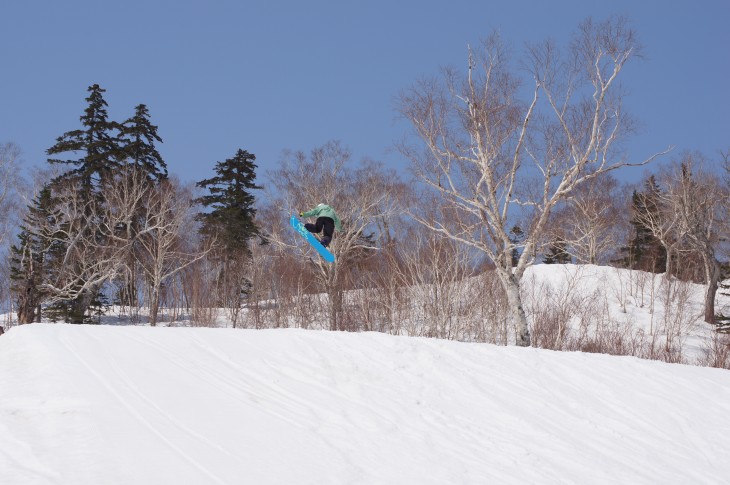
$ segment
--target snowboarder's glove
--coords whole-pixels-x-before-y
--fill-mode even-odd
[[[303,217],[303,212],[299,212],[299,216],[302,217]]]

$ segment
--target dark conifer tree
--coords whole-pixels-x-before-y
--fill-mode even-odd
[[[146,105],[140,103],[135,109],[135,115],[122,123],[120,139],[125,160],[128,165],[125,169],[130,169],[144,175],[150,184],[159,184],[168,178],[167,166],[156,147],[156,142],[162,143],[162,139],[158,135],[156,126],[151,123],[148,109]],[[117,284],[120,288],[117,296],[117,303],[128,306],[135,304],[137,299],[136,274],[136,244],[128,254],[127,269],[117,280]],[[140,206],[137,217],[130,222],[127,233],[132,239],[136,236],[138,228],[145,222],[141,220],[144,207]]]
[[[48,223],[54,217],[53,212],[54,203],[51,196],[51,189],[47,186],[42,189],[37,197],[29,207],[18,235],[18,244],[11,246],[11,265],[10,269],[11,289],[16,296],[18,323],[30,323],[39,319],[40,315],[40,307],[44,294],[41,286],[50,271],[48,257],[55,244],[53,234],[48,233]]]
[[[136,168],[142,170],[150,179],[158,182],[167,178],[168,174],[166,164],[159,153],[155,146],[155,142],[163,143],[157,132],[157,127],[150,122],[150,116],[146,105],[140,104],[135,109],[135,115],[124,122],[121,129],[121,135],[123,146],[123,150],[128,162],[134,164]]]
[[[525,235],[523,230],[519,226],[515,225],[510,231],[510,240],[515,246],[524,241]],[[513,267],[517,266],[520,257],[520,253],[517,247],[513,247],[511,254],[511,263]]]
[[[720,293],[725,296],[730,296],[730,284],[726,283],[729,278],[730,280],[730,262],[721,263],[721,271],[720,282],[718,286]],[[720,311],[715,317],[716,330],[721,333],[730,333],[730,315],[726,315]]]
[[[572,262],[572,259],[567,250],[567,243],[561,239],[557,239],[549,245],[548,250],[543,259],[543,264],[568,264]]]
[[[88,201],[95,199],[103,203],[104,196],[98,189],[105,180],[110,180],[114,173],[124,162],[126,155],[122,147],[120,136],[122,125],[108,119],[107,104],[103,96],[105,90],[95,83],[88,88],[89,95],[86,99],[88,105],[80,119],[83,128],[67,132],[57,138],[56,143],[47,150],[48,160],[49,164],[64,164],[72,167],[52,181],[51,190],[78,190],[82,201]],[[76,323],[83,323],[86,310],[99,289],[84,292],[73,301],[57,303],[47,309],[48,312],[56,312],[59,318]],[[83,237],[104,237],[100,234],[88,234]],[[79,184],[78,188],[73,187],[75,183]],[[90,205],[86,210],[91,211]]]
[[[254,221],[256,211],[254,205],[255,198],[250,191],[262,188],[255,184],[256,171],[255,156],[244,150],[239,149],[233,158],[217,163],[215,167],[216,177],[200,181],[195,185],[208,190],[209,194],[202,197],[197,201],[211,211],[199,214],[198,218],[202,223],[201,231],[204,235],[215,236],[229,254],[242,253],[248,255],[250,251],[248,244],[249,240],[260,232]]]
[[[94,188],[102,178],[109,176],[114,169],[119,165],[124,155],[120,147],[118,135],[122,125],[108,120],[107,104],[103,97],[105,90],[94,84],[88,88],[90,95],[86,99],[88,106],[80,118],[83,128],[67,132],[57,138],[56,144],[47,150],[47,155],[75,154],[81,154],[81,158],[49,158],[48,163],[53,164],[70,164],[73,168],[59,176],[56,181],[63,180],[80,180],[82,193],[87,196],[91,195]]]
[[[664,272],[666,265],[666,250],[659,240],[655,237],[651,230],[642,220],[641,214],[646,214],[656,217],[660,209],[658,199],[661,190],[654,176],[650,176],[645,183],[644,191],[640,192],[634,191],[632,195],[632,215],[630,223],[633,228],[633,236],[628,245],[619,250],[625,255],[616,262],[624,267],[657,273]]]

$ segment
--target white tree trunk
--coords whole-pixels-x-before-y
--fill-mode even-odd
[[[522,303],[520,291],[520,284],[519,280],[514,274],[505,272],[502,270],[497,270],[502,284],[505,290],[510,309],[510,316],[515,332],[515,344],[518,346],[529,347],[531,343],[529,328],[525,312]]]
[[[525,86],[511,68],[504,45],[496,33],[478,50],[469,49],[467,72],[447,70],[442,82],[420,83],[401,97],[401,113],[410,120],[424,147],[402,146],[402,153],[413,161],[416,175],[445,200],[443,209],[413,210],[412,214],[416,220],[440,234],[482,252],[497,266],[510,305],[517,345],[530,346],[530,335],[519,291],[521,276],[540,250],[552,212],[584,185],[601,175],[625,166],[646,164],[661,154],[633,163],[615,159],[613,145],[627,130],[620,92],[614,95],[614,82],[627,61],[640,53],[634,34],[621,17],[598,24],[588,20],[579,27],[579,41],[572,44],[570,56],[562,63],[554,44],[548,42],[529,48],[527,65],[531,75],[532,99],[519,100],[518,86]],[[522,252],[514,273],[507,259],[521,248]],[[511,231],[518,223],[523,237],[516,243]],[[558,128],[545,130],[546,123]]]

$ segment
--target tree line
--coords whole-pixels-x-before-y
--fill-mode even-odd
[[[252,190],[258,188],[255,184],[255,157],[241,149],[230,159],[215,165],[216,176],[197,183],[209,193],[195,200],[190,190],[168,177],[167,165],[155,146],[162,141],[145,105],[138,105],[133,116],[122,123],[109,120],[102,88],[96,84],[89,87],[88,105],[80,119],[81,128],[66,132],[47,150],[49,167],[63,167],[41,186],[22,220],[16,242],[11,246],[9,260],[11,288],[19,324],[38,321],[43,317],[75,323],[87,322],[112,302],[125,307],[139,307],[144,300],[152,325],[156,323],[164,287],[175,275],[212,253],[227,269],[230,261],[247,254],[247,241],[256,234]],[[191,238],[188,231],[198,221],[200,238]],[[195,212],[198,206],[209,209],[204,212]]]
[[[641,55],[641,47],[624,17],[600,22],[584,21],[565,51],[550,42],[528,46],[519,70],[497,33],[476,48],[468,48],[465,70],[446,70],[441,77],[420,81],[400,95],[398,109],[414,130],[398,151],[411,162],[416,184],[374,160],[355,161],[341,142],[331,141],[308,152],[287,152],[264,184],[258,185],[255,155],[242,149],[216,167],[214,176],[189,187],[170,177],[156,146],[162,141],[145,105],[137,106],[132,117],[121,123],[108,120],[102,87],[91,85],[81,128],[64,133],[48,151],[48,165],[57,172],[40,187],[24,214],[9,255],[10,300],[21,324],[45,318],[77,323],[94,321],[112,303],[139,320],[178,319],[185,315],[202,324],[214,324],[221,310],[235,326],[268,327],[309,326],[324,319],[332,330],[374,330],[396,332],[419,314],[426,335],[532,345],[523,299],[525,270],[534,263],[609,264],[706,284],[705,321],[721,324],[713,304],[726,267],[728,183],[709,167],[722,165],[697,153],[684,153],[634,187],[621,185],[612,173],[625,166],[645,165],[669,152],[664,149],[630,162],[619,147],[634,126],[625,109],[619,78],[624,65]],[[288,228],[288,216],[323,201],[335,207],[345,226],[331,245],[338,261],[333,266],[313,257]],[[453,324],[466,314],[479,316],[468,327]],[[303,185],[302,180],[317,180],[316,194]],[[728,153],[720,153],[720,161],[728,174]],[[13,159],[11,145],[4,146],[3,159]],[[478,277],[479,285],[462,285]]]

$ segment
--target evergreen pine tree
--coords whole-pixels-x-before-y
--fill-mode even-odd
[[[52,190],[78,190],[82,201],[90,201],[94,198],[103,203],[104,196],[98,189],[104,181],[111,179],[115,171],[119,169],[126,157],[120,138],[121,124],[108,120],[107,104],[103,97],[105,90],[95,84],[87,88],[90,94],[86,99],[88,105],[80,119],[83,128],[67,132],[57,138],[56,142],[46,153],[57,158],[48,158],[48,163],[71,165],[71,169],[63,173],[51,182]],[[72,301],[60,301],[46,309],[52,318],[59,318],[76,323],[83,323],[88,305],[95,297],[99,289],[84,290],[86,291]],[[103,237],[99,234],[86,234],[81,237]],[[91,211],[91,206],[87,206],[84,210]],[[73,183],[79,183],[78,188],[74,187]],[[91,216],[88,211],[85,216]],[[57,156],[66,155],[62,158]]]
[[[517,266],[520,256],[519,250],[516,246],[524,240],[525,236],[524,232],[519,226],[515,225],[510,231],[510,241],[514,246],[511,252],[511,263],[513,267]]]
[[[108,120],[107,104],[103,97],[105,90],[94,84],[88,88],[90,95],[86,99],[88,106],[80,118],[83,128],[67,132],[57,138],[56,144],[47,150],[47,155],[74,154],[82,154],[80,158],[73,159],[53,158],[48,159],[49,164],[67,164],[75,167],[58,177],[55,181],[68,180],[80,180],[82,193],[90,199],[94,186],[103,178],[109,176],[111,172],[120,162],[124,155],[119,144],[118,133],[122,127],[117,123]]]
[[[244,150],[239,149],[233,158],[217,163],[215,167],[216,177],[200,181],[195,185],[208,190],[209,194],[199,198],[198,202],[212,211],[199,214],[198,218],[202,223],[201,231],[204,235],[215,236],[229,254],[242,253],[248,255],[250,251],[248,244],[249,240],[260,232],[254,221],[256,211],[253,206],[255,198],[250,191],[262,188],[255,184],[255,155],[251,154]]]
[[[124,156],[128,165],[123,169],[131,173],[138,173],[143,174],[149,184],[159,184],[167,179],[168,175],[166,164],[155,146],[156,142],[163,143],[157,132],[157,127],[150,122],[150,117],[147,105],[139,104],[135,109],[135,114],[122,124],[120,139]],[[117,277],[116,284],[120,287],[116,297],[117,303],[126,306],[136,305],[137,297],[136,277],[137,257],[137,245],[134,244],[126,262],[127,270]],[[144,217],[144,208],[141,201],[136,215],[127,228],[128,237],[134,238],[144,221],[140,220]]]
[[[47,232],[47,222],[54,217],[52,211],[54,204],[49,186],[45,186],[29,207],[18,235],[18,243],[11,247],[10,269],[11,289],[16,296],[18,323],[29,323],[40,320],[40,306],[45,293],[41,289],[41,284],[48,278],[49,266],[47,261],[48,253],[53,250],[54,242],[53,235]]]
[[[124,122],[121,129],[121,138],[123,142],[123,151],[129,163],[134,164],[136,168],[142,170],[150,179],[159,181],[166,179],[168,174],[166,164],[159,153],[155,146],[155,142],[163,143],[157,132],[157,127],[150,122],[149,112],[146,105],[140,104],[135,109],[135,115]]]
[[[645,183],[644,191],[640,192],[634,191],[632,195],[632,215],[630,223],[633,228],[633,236],[627,245],[619,250],[625,255],[615,262],[626,268],[642,270],[657,273],[664,272],[666,265],[666,250],[661,243],[654,235],[651,230],[642,220],[639,214],[646,214],[656,217],[659,211],[659,195],[661,190],[654,176],[650,176]]]
[[[543,264],[568,264],[572,262],[571,256],[567,250],[567,244],[563,239],[558,239],[549,244],[548,250],[543,259]]]

